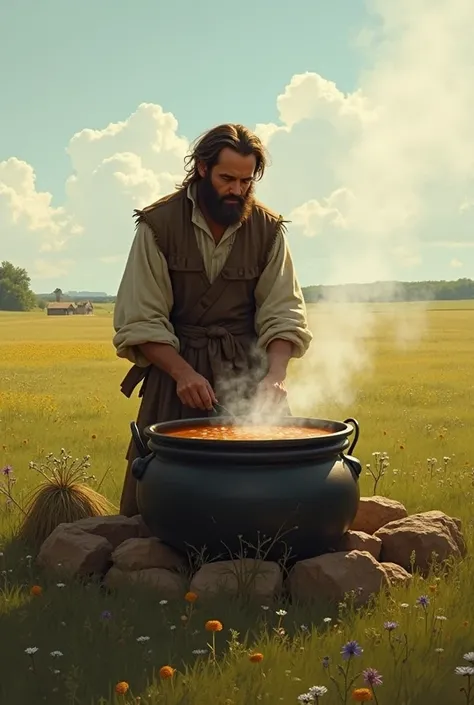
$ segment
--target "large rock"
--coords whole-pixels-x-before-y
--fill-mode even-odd
[[[101,536],[88,533],[73,524],[61,524],[46,538],[41,547],[37,559],[37,563],[41,568],[50,570],[68,577],[99,575],[104,574],[110,564],[113,547],[107,539]]]
[[[127,571],[121,570],[113,565],[105,576],[104,583],[107,588],[114,589],[129,585],[140,585],[149,587],[156,590],[157,596],[168,599],[178,598],[183,596],[185,592],[185,587],[183,579],[177,574],[169,570],[162,568],[148,568],[140,570]]]
[[[412,580],[412,575],[401,566],[395,563],[389,562],[381,562],[380,564],[385,571],[389,580],[390,584],[394,587],[404,586],[408,586]]]
[[[346,593],[354,591],[355,595],[354,600],[357,605],[365,604],[372,594],[378,593],[382,588],[389,588],[390,584],[386,572],[368,551],[351,551],[326,554],[313,558],[297,562],[291,570],[288,580],[288,584],[292,597],[298,600],[304,600],[316,598],[322,598],[330,602],[339,602],[343,600]]]
[[[115,550],[112,555],[112,560],[115,567],[123,571],[137,571],[152,568],[174,570],[184,569],[186,565],[185,558],[163,543],[158,538],[134,538],[126,540],[119,546]]]
[[[74,526],[88,533],[101,536],[107,539],[111,545],[115,548],[128,539],[140,537],[140,524],[138,518],[131,518],[119,515],[112,515],[106,516],[85,518],[74,522]]]
[[[464,541],[457,524],[449,517],[441,512],[428,512],[414,515],[389,523],[375,533],[382,541],[382,548],[381,555],[382,561],[396,563],[407,570],[411,570],[411,558],[413,551],[415,555],[414,566],[424,575],[428,574],[433,558],[433,553],[437,553],[437,561],[441,563],[452,556],[458,559],[466,555],[466,549]]]
[[[379,538],[361,531],[348,530],[342,537],[337,547],[337,552],[350,552],[354,550],[361,551],[367,551],[377,560],[379,559],[382,546],[382,542]]]
[[[192,579],[190,589],[201,597],[212,596],[220,592],[224,592],[235,595],[242,591],[243,584],[251,595],[269,599],[274,597],[282,588],[283,578],[282,572],[278,564],[274,562],[249,559],[241,559],[234,561],[222,561],[205,564],[198,570]]]
[[[401,502],[381,496],[374,496],[370,497],[361,497],[357,513],[350,530],[373,534],[379,529],[391,522],[408,516],[408,512]]]
[[[455,517],[451,517],[438,510],[430,510],[432,511],[421,512],[412,516],[418,516],[430,521],[435,525],[440,524],[448,530],[459,549],[462,557],[467,556],[467,548],[462,531],[462,523],[460,519]]]

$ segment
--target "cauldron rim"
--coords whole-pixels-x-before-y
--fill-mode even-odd
[[[225,440],[186,438],[168,435],[168,431],[190,427],[207,427],[215,425],[235,425],[235,420],[229,416],[220,416],[216,417],[192,418],[157,423],[149,425],[143,431],[152,446],[164,446],[178,448],[215,449],[233,451],[258,450],[280,448],[284,449],[297,448],[321,448],[333,445],[339,441],[345,447],[348,438],[355,430],[355,436],[351,448],[351,452],[357,443],[359,432],[358,422],[351,418],[341,421],[308,417],[300,417],[290,416],[282,417],[276,424],[262,423],[261,426],[296,426],[332,430],[326,435],[303,438],[283,439],[265,439]]]

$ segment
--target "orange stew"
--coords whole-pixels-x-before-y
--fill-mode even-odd
[[[319,428],[293,426],[232,426],[217,425],[213,426],[203,426],[189,427],[165,432],[165,435],[182,438],[227,441],[268,440],[290,440],[317,437],[329,435],[332,432]]]

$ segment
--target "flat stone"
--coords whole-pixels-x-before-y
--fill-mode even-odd
[[[186,566],[186,559],[175,551],[156,538],[152,537],[150,538],[135,538],[129,539],[124,542],[115,549],[112,555],[112,560],[116,568],[125,571],[130,571],[141,570],[151,568],[161,568],[171,570],[183,570]]]
[[[140,527],[138,522],[135,518],[131,518],[119,515],[106,516],[85,518],[74,522],[74,526],[88,533],[101,536],[107,539],[111,545],[115,548],[128,539],[134,538],[139,536]]]
[[[113,548],[109,541],[104,537],[86,532],[72,524],[59,524],[42,544],[36,561],[40,567],[68,577],[99,575],[104,574],[110,564],[111,556]]]
[[[375,535],[382,539],[382,548],[381,555],[382,561],[395,563],[410,571],[412,555],[414,553],[414,566],[423,576],[429,572],[434,552],[437,557],[437,562],[441,563],[452,557],[459,559],[463,557],[464,541],[454,521],[445,515],[440,517],[436,515],[416,514],[390,523],[378,530]]]
[[[347,593],[354,592],[354,603],[359,606],[367,603],[371,595],[378,593],[382,589],[388,589],[390,585],[386,572],[368,551],[359,551],[355,550],[348,553],[344,552],[329,553],[313,558],[297,562],[289,573],[288,584],[292,597],[298,600],[309,600],[321,597],[329,602],[341,602]]]
[[[243,584],[251,595],[269,599],[274,597],[282,588],[283,578],[282,572],[278,564],[274,562],[250,559],[240,559],[233,561],[220,561],[203,565],[192,578],[190,589],[201,597],[210,596],[223,592],[237,596],[242,590]]]
[[[401,502],[381,496],[373,496],[371,497],[361,497],[357,513],[353,523],[350,529],[354,531],[358,531],[373,535],[379,529],[390,522],[408,516],[408,512]]]
[[[368,552],[377,560],[379,559],[382,546],[382,542],[379,538],[361,531],[348,530],[343,536],[337,548],[337,552],[349,552],[355,550]]]
[[[157,596],[166,599],[182,598],[185,593],[185,587],[183,579],[176,573],[163,568],[148,568],[140,570],[125,571],[113,566],[112,566],[104,578],[104,585],[110,589],[119,589],[124,586],[137,585],[147,586],[156,590]]]
[[[412,580],[412,575],[401,566],[395,563],[391,562],[381,562],[380,564],[385,571],[390,582],[391,586],[396,587],[405,585],[405,586],[409,585]]]

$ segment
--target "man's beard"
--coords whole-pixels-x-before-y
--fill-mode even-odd
[[[207,174],[198,183],[198,196],[201,203],[209,216],[216,224],[227,227],[242,222],[247,219],[251,212],[254,202],[254,186],[251,184],[245,196],[241,197],[235,196],[230,196],[220,197],[217,192],[212,183],[210,178]]]

